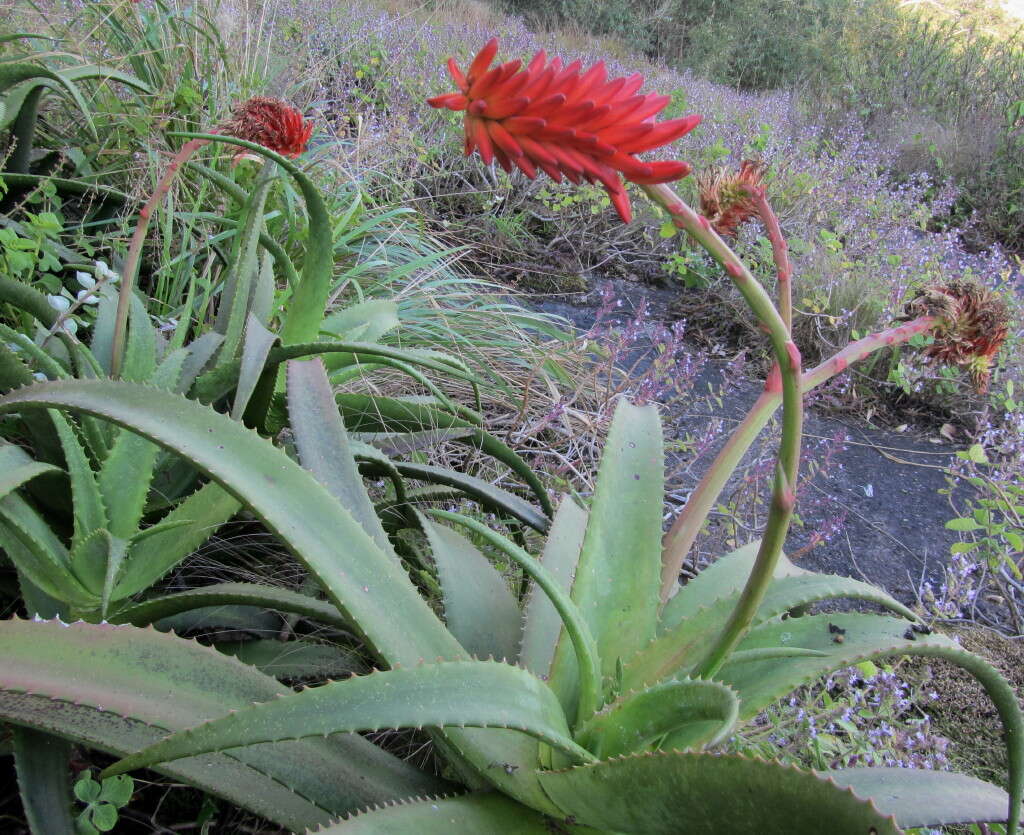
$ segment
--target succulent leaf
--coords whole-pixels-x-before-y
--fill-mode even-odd
[[[291,691],[274,679],[211,648],[166,634],[125,626],[11,620],[0,622],[0,719],[45,731],[121,756],[157,742],[166,734]],[[346,735],[327,740],[307,740],[256,746],[224,755],[205,756],[156,769],[177,779],[181,779],[298,831],[327,822],[330,818],[368,805],[417,794],[445,791],[448,784],[425,775],[358,736]]]
[[[738,720],[739,702],[732,688],[713,681],[684,679],[662,683],[625,696],[605,708],[586,722],[577,735],[578,740],[602,760],[642,751],[667,737],[671,740],[664,746],[682,749],[716,744],[732,730]]]
[[[506,580],[483,554],[467,539],[455,530],[435,523],[419,512],[418,518],[429,542],[442,591],[446,625],[469,655],[480,658],[491,657],[513,663],[518,657],[521,617],[517,601],[510,591]]]
[[[621,758],[539,775],[543,786],[558,807],[581,823],[603,830],[672,835],[718,835],[724,832],[754,835],[822,835],[822,822],[827,820],[829,833],[900,835],[895,823],[868,802],[816,775],[795,768],[739,756],[672,752],[662,752]],[[722,786],[732,787],[723,797]]]
[[[529,734],[580,762],[594,758],[572,741],[562,711],[553,694],[543,683],[522,669],[498,662],[458,661],[393,669],[322,685],[234,712],[172,736],[105,769],[104,777],[159,763],[259,743],[391,728],[419,727],[487,727],[510,728]]]
[[[604,677],[614,676],[618,661],[628,658],[655,637],[661,560],[661,511],[663,496],[663,466],[661,425],[654,404],[638,407],[623,399],[618,403],[602,457],[586,532],[572,588],[572,597],[594,633]]]
[[[531,583],[525,611],[520,663],[536,675],[547,678],[550,687],[555,691],[567,712],[570,704],[568,682],[574,689],[578,674],[574,651],[568,637],[563,631],[561,618],[548,597],[536,583]],[[552,521],[540,562],[567,595],[570,591],[586,528],[588,515],[571,497],[564,496]],[[560,673],[556,658],[556,646],[564,658],[565,672]]]
[[[821,776],[831,778],[838,786],[851,788],[859,797],[869,797],[883,813],[893,815],[901,828],[933,827],[962,823],[1002,822],[1006,819],[1007,795],[1004,790],[984,781],[963,774],[915,769],[878,767],[842,769],[818,772]]]

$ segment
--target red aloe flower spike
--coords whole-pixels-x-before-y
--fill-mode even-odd
[[[217,132],[256,143],[287,157],[294,158],[304,152],[313,130],[313,121],[303,119],[301,112],[281,100],[258,96],[233,106],[232,118],[218,127]],[[452,96],[448,96],[443,104],[437,105],[456,109],[463,109],[453,106]]]
[[[524,69],[518,60],[491,67],[498,50],[498,41],[492,38],[474,59],[465,75],[451,58],[447,67],[461,92],[429,98],[432,107],[466,111],[464,126],[466,155],[478,150],[486,165],[494,161],[510,172],[514,166],[533,179],[540,169],[558,182],[564,177],[577,184],[585,180],[603,186],[623,221],[628,223],[632,214],[622,178],[648,186],[668,182],[690,174],[690,165],[680,161],[643,162],[634,154],[658,148],[682,137],[700,123],[700,115],[656,123],[654,118],[671,102],[669,97],[655,94],[639,95],[644,79],[640,74],[609,80],[603,61],[585,70],[579,60],[566,65],[556,56],[549,61],[545,51],[538,52]]]
[[[465,94],[468,90],[468,81],[455,61],[454,58],[449,58],[447,64],[448,70],[459,89]]]

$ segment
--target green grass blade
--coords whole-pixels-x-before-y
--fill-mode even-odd
[[[507,466],[525,481],[536,497],[546,515],[552,515],[553,508],[546,490],[530,466],[511,449],[493,436],[470,423],[436,408],[395,399],[348,393],[337,395],[336,400],[350,432],[404,432],[455,428],[470,430],[471,434],[456,441],[479,449]]]
[[[288,589],[249,583],[220,583],[160,597],[156,597],[124,608],[111,617],[112,622],[145,626],[180,613],[213,606],[251,606],[299,615],[344,631],[350,631],[350,625],[332,604]]]

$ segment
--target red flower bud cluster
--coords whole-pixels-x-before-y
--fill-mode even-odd
[[[304,152],[313,130],[313,121],[303,119],[301,112],[279,99],[257,96],[235,105],[232,110],[232,118],[218,128],[219,133],[259,144],[286,157],[295,158]]]
[[[703,170],[696,178],[701,211],[720,236],[734,236],[741,225],[757,214],[757,208],[747,189],[761,187],[765,167],[763,163],[744,159],[737,174],[720,167]]]
[[[560,58],[549,59],[542,49],[523,70],[518,60],[490,67],[498,49],[498,39],[490,39],[464,74],[451,58],[447,66],[460,92],[428,99],[430,106],[465,112],[465,151],[467,156],[477,149],[487,165],[495,159],[509,173],[514,165],[532,179],[540,169],[560,183],[563,176],[578,184],[584,180],[603,185],[624,223],[632,219],[629,199],[620,176],[639,185],[674,181],[690,173],[690,165],[680,161],[643,162],[634,155],[671,143],[691,131],[702,120],[698,114],[658,123],[654,119],[672,100],[667,96],[638,93],[644,80],[641,74],[609,80],[603,61],[584,71],[579,60],[564,66]]]

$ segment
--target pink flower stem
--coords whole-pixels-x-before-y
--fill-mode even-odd
[[[747,451],[780,405],[782,398],[777,388],[768,386],[735,430],[691,495],[664,538],[663,545],[662,600],[667,601],[676,591],[681,567],[699,532],[727,482]],[[905,343],[915,335],[932,329],[941,319],[931,316],[922,316],[904,325],[867,336],[846,346],[843,350],[802,375],[801,386],[805,394],[881,348]]]
[[[755,204],[758,214],[764,225],[773,251],[773,259],[777,270],[779,302],[779,312],[788,329],[792,333],[792,269],[788,254],[788,244],[783,236],[777,216],[767,200],[766,191],[763,186],[754,187],[748,185],[744,188]]]
[[[643,186],[646,193],[669,212],[676,226],[684,230],[721,264],[753,312],[768,331],[775,355],[778,373],[769,377],[769,388],[781,388],[783,407],[783,424],[771,503],[762,540],[752,569],[740,597],[726,624],[694,671],[696,677],[710,677],[718,671],[745,634],[770,585],[795,508],[795,488],[798,474],[803,416],[801,381],[801,358],[788,327],[765,290],[736,255],[715,232],[708,221],[688,206],[666,185]]]
[[[200,148],[208,144],[208,140],[195,139],[185,143],[173,158],[154,191],[139,213],[139,218],[135,228],[123,266],[112,344],[111,367],[111,377],[115,379],[119,377],[122,366],[127,331],[131,297],[137,278],[141,252],[152,216],[156,208],[166,195],[179,168]]]

